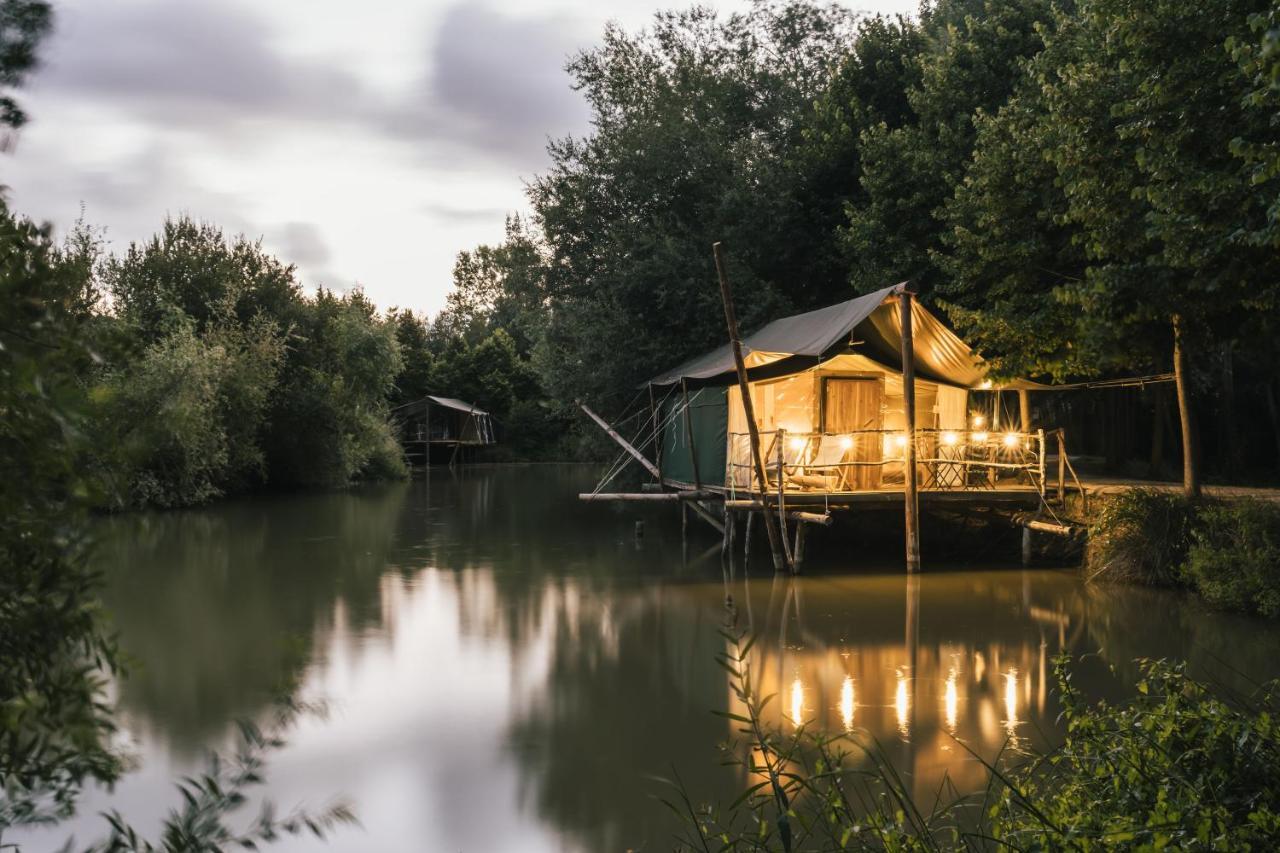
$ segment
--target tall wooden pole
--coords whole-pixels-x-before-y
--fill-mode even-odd
[[[779,572],[791,569],[786,563],[777,522],[768,510],[767,479],[760,442],[759,432],[755,417],[732,297],[732,293],[721,243],[717,242],[712,245],[732,353],[735,363],[739,387],[749,432],[753,463],[765,509],[762,514],[771,549],[775,571]]]
[[[915,398],[915,376],[912,309],[913,295],[909,285],[904,287],[899,297],[901,328],[901,347],[906,443],[904,447],[904,488],[906,565],[907,573],[920,572],[920,556],[916,437]]]
[[[1019,403],[1020,417],[1020,431],[1025,434],[1031,433],[1031,409],[1030,405],[1029,390],[1021,389],[1017,391]]]
[[[1189,498],[1198,498],[1201,494],[1200,474],[1197,456],[1197,446],[1194,414],[1191,409],[1191,396],[1187,372],[1185,348],[1185,329],[1183,317],[1175,314],[1172,320],[1174,339],[1173,358],[1176,390],[1181,426],[1182,449],[1184,465],[1184,494]]]

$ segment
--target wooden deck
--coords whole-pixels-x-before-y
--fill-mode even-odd
[[[999,483],[991,488],[956,490],[920,490],[917,495],[922,506],[968,505],[985,506],[1037,507],[1042,500],[1036,486],[1012,483]],[[783,498],[788,508],[797,508],[836,506],[903,506],[904,490],[900,488],[833,492],[788,490]],[[704,485],[701,490],[739,502],[761,502],[761,494],[740,489],[730,495],[725,487]],[[667,479],[662,484],[668,488],[682,491],[695,489],[693,484]],[[768,499],[776,506],[777,493],[769,492]],[[750,508],[744,503],[740,508]]]

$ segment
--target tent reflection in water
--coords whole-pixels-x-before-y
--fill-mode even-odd
[[[768,480],[763,486],[765,494],[783,493],[789,503],[803,504],[835,497],[873,499],[903,494],[908,433],[904,406],[900,304],[902,287],[889,288],[822,309],[774,321],[743,340],[743,352]],[[970,392],[993,390],[982,361],[934,315],[912,299],[911,308],[915,370],[915,445],[919,488],[936,493],[1020,493],[1036,503],[1043,489],[1044,438],[1042,432],[995,430]],[[662,430],[658,464],[664,486],[760,495],[762,488],[752,468],[748,427],[730,348],[727,344],[649,380],[655,397],[663,400],[655,418]],[[1042,388],[1034,383],[1017,382],[996,390]]]
[[[473,452],[475,448],[496,444],[496,436],[492,415],[473,404],[447,397],[429,395],[421,399],[400,406],[392,412],[401,425],[400,431],[402,443],[410,463],[414,465],[429,465],[434,460],[452,463],[460,452]]]

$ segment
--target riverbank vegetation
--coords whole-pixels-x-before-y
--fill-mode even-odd
[[[1090,580],[1190,589],[1215,606],[1280,619],[1280,504],[1256,499],[1220,500],[1187,498],[1181,495],[1145,490],[1129,490],[1106,500],[1091,527],[1084,566]]]
[[[789,736],[766,725],[762,711],[772,697],[760,697],[752,680],[749,657],[752,641],[726,633],[731,650],[720,659],[742,712],[726,714],[740,736],[724,746],[730,764],[741,768],[749,782],[738,799],[724,806],[696,803],[679,782],[668,782],[662,801],[686,822],[680,849],[692,851],[958,850],[1159,849],[1265,849],[1280,832],[1280,736],[1275,722],[1280,708],[1280,683],[1260,684],[1253,696],[1226,696],[1187,676],[1184,667],[1161,661],[1141,661],[1136,696],[1124,702],[1093,701],[1072,684],[1070,659],[1058,658],[1054,667],[1065,732],[1060,746],[1046,752],[1010,748],[998,756],[971,756],[988,768],[987,787],[972,795],[942,787],[931,801],[922,801],[886,758],[882,746],[857,731],[835,735],[809,731],[802,725]]]

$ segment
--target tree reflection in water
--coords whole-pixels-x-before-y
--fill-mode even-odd
[[[334,709],[329,719],[304,721],[269,769],[270,795],[283,804],[347,794],[366,829],[338,834],[324,850],[512,849],[533,850],[663,849],[674,826],[646,775],[679,773],[695,797],[730,801],[745,781],[720,765],[717,747],[734,729],[711,711],[732,709],[726,674],[715,662],[727,625],[759,635],[751,662],[774,724],[867,729],[924,796],[932,796],[945,773],[962,790],[986,779],[954,737],[989,757],[1012,739],[1053,737],[1056,713],[1047,661],[1060,649],[1096,655],[1077,667],[1077,682],[1109,697],[1124,691],[1134,655],[1175,655],[1226,675],[1225,661],[1256,678],[1275,675],[1276,628],[1205,612],[1183,598],[1146,591],[1084,587],[1070,571],[935,571],[910,580],[894,571],[868,575],[849,561],[862,547],[833,535],[812,543],[809,576],[777,577],[760,565],[721,567],[714,540],[695,527],[683,549],[675,513],[580,505],[574,498],[596,475],[589,467],[537,467],[433,472],[429,480],[376,489],[230,503],[192,512],[124,516],[104,522],[102,560],[110,582],[107,598],[126,649],[141,663],[118,693],[142,766],[113,794],[93,797],[85,812],[109,806],[159,816],[167,805],[170,778],[193,765],[201,748],[222,742],[234,717],[260,713],[282,685],[302,700],[324,697]],[[646,537],[634,538],[635,519],[646,519]]]

